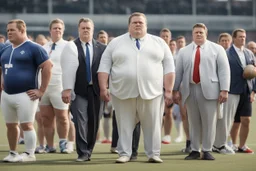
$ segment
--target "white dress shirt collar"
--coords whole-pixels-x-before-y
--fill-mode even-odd
[[[233,43],[233,46],[236,51],[236,52],[240,52],[244,50],[244,46],[243,46],[240,48],[236,47]]]
[[[84,48],[86,44],[87,43],[88,43],[91,48],[93,44],[92,45],[92,40],[88,41],[90,42],[83,42],[80,38],[81,44]]]
[[[56,42],[51,41],[53,40],[50,40],[49,43],[50,48],[51,48],[53,44],[54,42],[57,47],[58,43],[59,44],[64,41],[62,38]]]
[[[199,46],[200,46],[201,49],[204,49],[206,45],[207,40],[206,42],[205,40],[204,44],[201,45],[197,45],[194,41],[193,44],[193,49],[195,49]]]
[[[233,43],[233,46],[240,60],[243,67],[247,66],[246,65],[246,61],[244,51],[243,53],[244,47],[243,46],[240,48],[236,47]]]
[[[147,33],[144,37],[140,38],[138,38],[138,41],[143,44],[144,40],[145,41]],[[135,42],[136,40],[136,38],[134,38],[130,35],[129,35],[132,41]]]
[[[140,44],[140,50],[143,46],[146,38],[147,33],[144,37],[140,38],[138,38],[138,40]],[[135,43],[136,42],[136,38],[133,38],[130,34],[129,36],[133,43],[134,42]]]

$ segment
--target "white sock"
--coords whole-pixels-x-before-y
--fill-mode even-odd
[[[67,145],[67,149],[71,151],[75,150],[74,149],[74,142],[72,141],[68,141],[66,147]]]
[[[16,154],[14,155],[18,155],[18,153],[19,152],[10,150],[10,152]]]
[[[67,141],[68,140],[64,138],[61,138],[60,137],[59,142],[63,141]]]
[[[175,122],[175,126],[177,131],[177,137],[183,137],[183,132],[182,125],[182,121],[181,121],[178,119],[177,119],[173,122]]]
[[[34,129],[29,131],[24,131],[24,136],[25,146],[26,152],[28,152],[30,154],[34,154],[36,146],[36,141],[37,139],[35,130]]]
[[[104,135],[108,140],[110,136],[110,119],[112,118],[104,118],[103,127],[104,133]]]

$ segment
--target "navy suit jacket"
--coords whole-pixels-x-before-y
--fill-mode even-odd
[[[233,45],[228,49],[227,50],[227,54],[229,62],[231,73],[231,81],[229,94],[242,94],[246,88],[244,88],[247,84],[250,94],[252,91],[256,92],[256,89],[255,78],[250,80],[247,80],[243,78],[243,70],[242,64],[238,55],[236,52],[235,47],[234,49]],[[248,49],[244,48],[244,53],[246,61],[246,65],[250,64],[254,65],[255,63],[254,56],[252,52]]]
[[[84,76],[86,75],[86,73],[85,56],[84,51],[79,38],[78,38],[75,40],[74,41],[77,47],[78,52],[78,56],[79,64],[77,71],[75,87],[75,93],[86,97],[87,95],[87,89],[85,89],[83,88],[88,86],[88,84]],[[100,91],[98,79],[98,73],[97,73],[102,55],[106,47],[107,46],[93,39],[92,41],[93,47],[93,59],[91,69],[92,79],[93,83],[93,87],[94,93],[98,96],[100,96]]]

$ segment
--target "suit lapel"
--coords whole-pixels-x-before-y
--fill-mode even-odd
[[[248,51],[244,50],[243,52],[245,56],[247,66],[249,64],[254,64],[254,62],[250,57],[250,55]]]
[[[81,59],[85,62],[85,57],[84,50],[81,44],[81,42],[79,38],[78,38],[74,41],[77,46],[78,51],[78,55],[79,53],[81,55]]]
[[[95,62],[97,57],[97,53],[99,50],[98,51],[99,46],[97,41],[93,39],[92,41],[93,47],[93,57],[92,66]]]
[[[230,52],[231,58],[236,60],[241,67],[242,68],[243,68],[242,64],[238,55],[235,50],[233,46],[230,47]]]
[[[194,62],[193,58],[194,59],[192,56],[194,48],[193,50],[193,46],[194,47],[193,43],[192,43],[188,45],[189,50],[186,52],[189,52],[185,55],[189,57],[187,61],[186,59],[187,65],[188,63],[187,67],[184,68],[189,69],[190,72],[192,70],[192,66],[194,65],[192,65]],[[190,74],[191,76],[191,73]]]

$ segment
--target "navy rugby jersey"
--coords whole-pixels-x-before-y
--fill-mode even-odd
[[[4,48],[0,53],[1,58],[0,62],[2,67],[2,71],[4,82],[4,91],[8,94],[15,94],[25,92],[31,89],[36,89],[38,85],[38,80],[37,76],[39,67],[39,65],[48,60],[48,56],[46,51],[39,45],[30,41],[26,41],[18,46],[14,48],[10,45]]]

